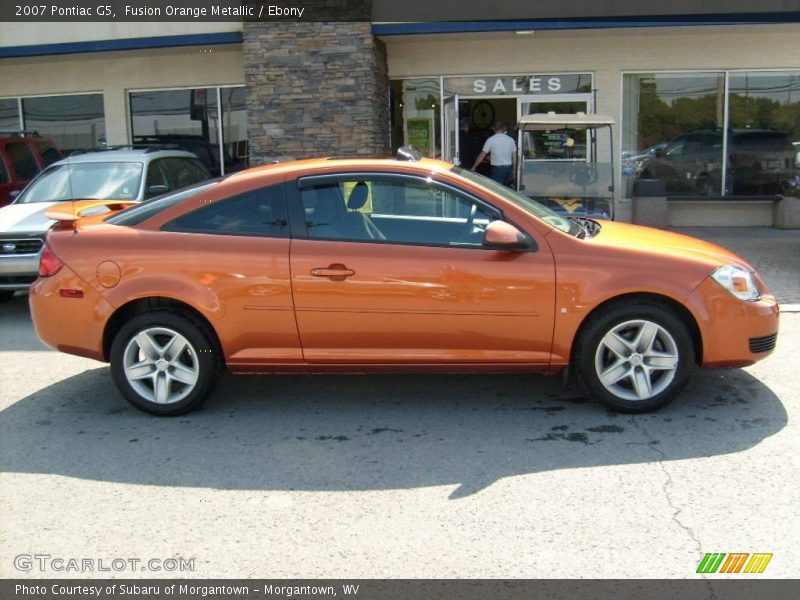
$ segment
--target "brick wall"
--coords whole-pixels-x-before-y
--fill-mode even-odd
[[[308,23],[273,23],[245,22],[243,43],[251,164],[308,157],[331,156],[387,157],[389,150],[388,73],[385,45],[372,36],[370,22]]]

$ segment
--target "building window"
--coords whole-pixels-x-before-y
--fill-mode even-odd
[[[18,100],[15,98],[7,98],[5,99],[0,99],[0,131],[10,131],[20,129],[20,120],[18,108]]]
[[[246,167],[247,149],[247,129],[246,124],[245,87],[205,87],[188,89],[142,91],[129,93],[133,143],[153,143],[178,144],[197,155],[213,175],[219,175]]]
[[[441,87],[439,78],[416,79],[394,80],[390,82],[391,114],[391,142],[393,154],[401,146],[413,146],[428,157],[441,157],[441,138],[440,107]]]
[[[771,194],[784,192],[788,186],[797,188],[800,165],[800,71],[768,72],[749,71],[731,73],[729,79],[729,123],[731,140],[729,144],[730,166],[728,172],[728,186],[734,194]]]
[[[636,179],[658,180],[663,182],[666,193],[672,196],[763,196],[784,193],[797,174],[797,148],[791,143],[800,141],[800,72],[720,72],[626,74],[623,81],[622,162],[626,196],[631,196]]]
[[[42,136],[51,138],[66,155],[75,150],[93,148],[104,144],[106,137],[103,94],[80,94],[70,95],[22,98],[23,128],[36,131]]]

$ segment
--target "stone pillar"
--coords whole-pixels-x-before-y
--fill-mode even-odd
[[[245,22],[243,46],[245,78],[247,87],[248,130],[250,143],[251,165],[310,157],[388,157],[390,140],[388,76],[385,45],[373,36],[370,22],[341,22],[275,23]]]

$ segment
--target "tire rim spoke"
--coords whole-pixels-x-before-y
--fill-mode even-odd
[[[149,359],[154,361],[161,357],[161,350],[146,330],[137,334],[135,339],[142,353]]]
[[[170,387],[168,377],[166,373],[162,372],[163,373],[157,373],[154,377],[154,390],[155,402],[162,404],[167,404],[170,400],[169,393]]]
[[[645,356],[646,364],[649,368],[657,370],[673,370],[677,368],[678,358],[676,355],[667,353],[651,352]]]
[[[156,370],[154,362],[150,360],[146,360],[136,364],[125,367],[126,375],[130,380],[136,380],[145,379],[149,377],[152,377]]]
[[[607,334],[603,339],[602,343],[619,357],[625,359],[632,352],[632,346],[628,341],[621,337],[614,331]]]
[[[189,385],[193,385],[197,382],[198,376],[196,369],[195,369],[176,362],[171,363],[172,368],[172,372],[171,374],[172,378],[182,383]]]
[[[631,369],[628,363],[624,361],[618,361],[601,374],[600,378],[604,385],[607,386],[613,385],[622,379],[630,375]]]
[[[171,361],[180,356],[185,351],[188,346],[188,342],[182,335],[175,335],[167,344],[163,349],[162,353],[162,357],[166,358]]]
[[[645,322],[641,328],[637,337],[634,347],[635,350],[640,353],[645,353],[651,351],[657,335],[659,332],[659,327],[655,323],[649,322]]]
[[[645,400],[653,396],[650,376],[648,372],[641,368],[633,370],[633,387],[640,400]]]

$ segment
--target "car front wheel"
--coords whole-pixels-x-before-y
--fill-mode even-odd
[[[116,385],[125,398],[138,408],[155,415],[172,416],[183,414],[200,407],[212,389],[216,378],[216,352],[207,328],[202,324],[181,314],[170,311],[154,311],[139,315],[123,326],[113,340],[110,352],[111,372]]]
[[[672,401],[685,385],[694,366],[694,347],[686,325],[673,312],[659,304],[643,301],[619,304],[597,315],[581,336],[576,357],[579,374],[594,395],[612,408],[622,412],[639,413],[657,409]]]

